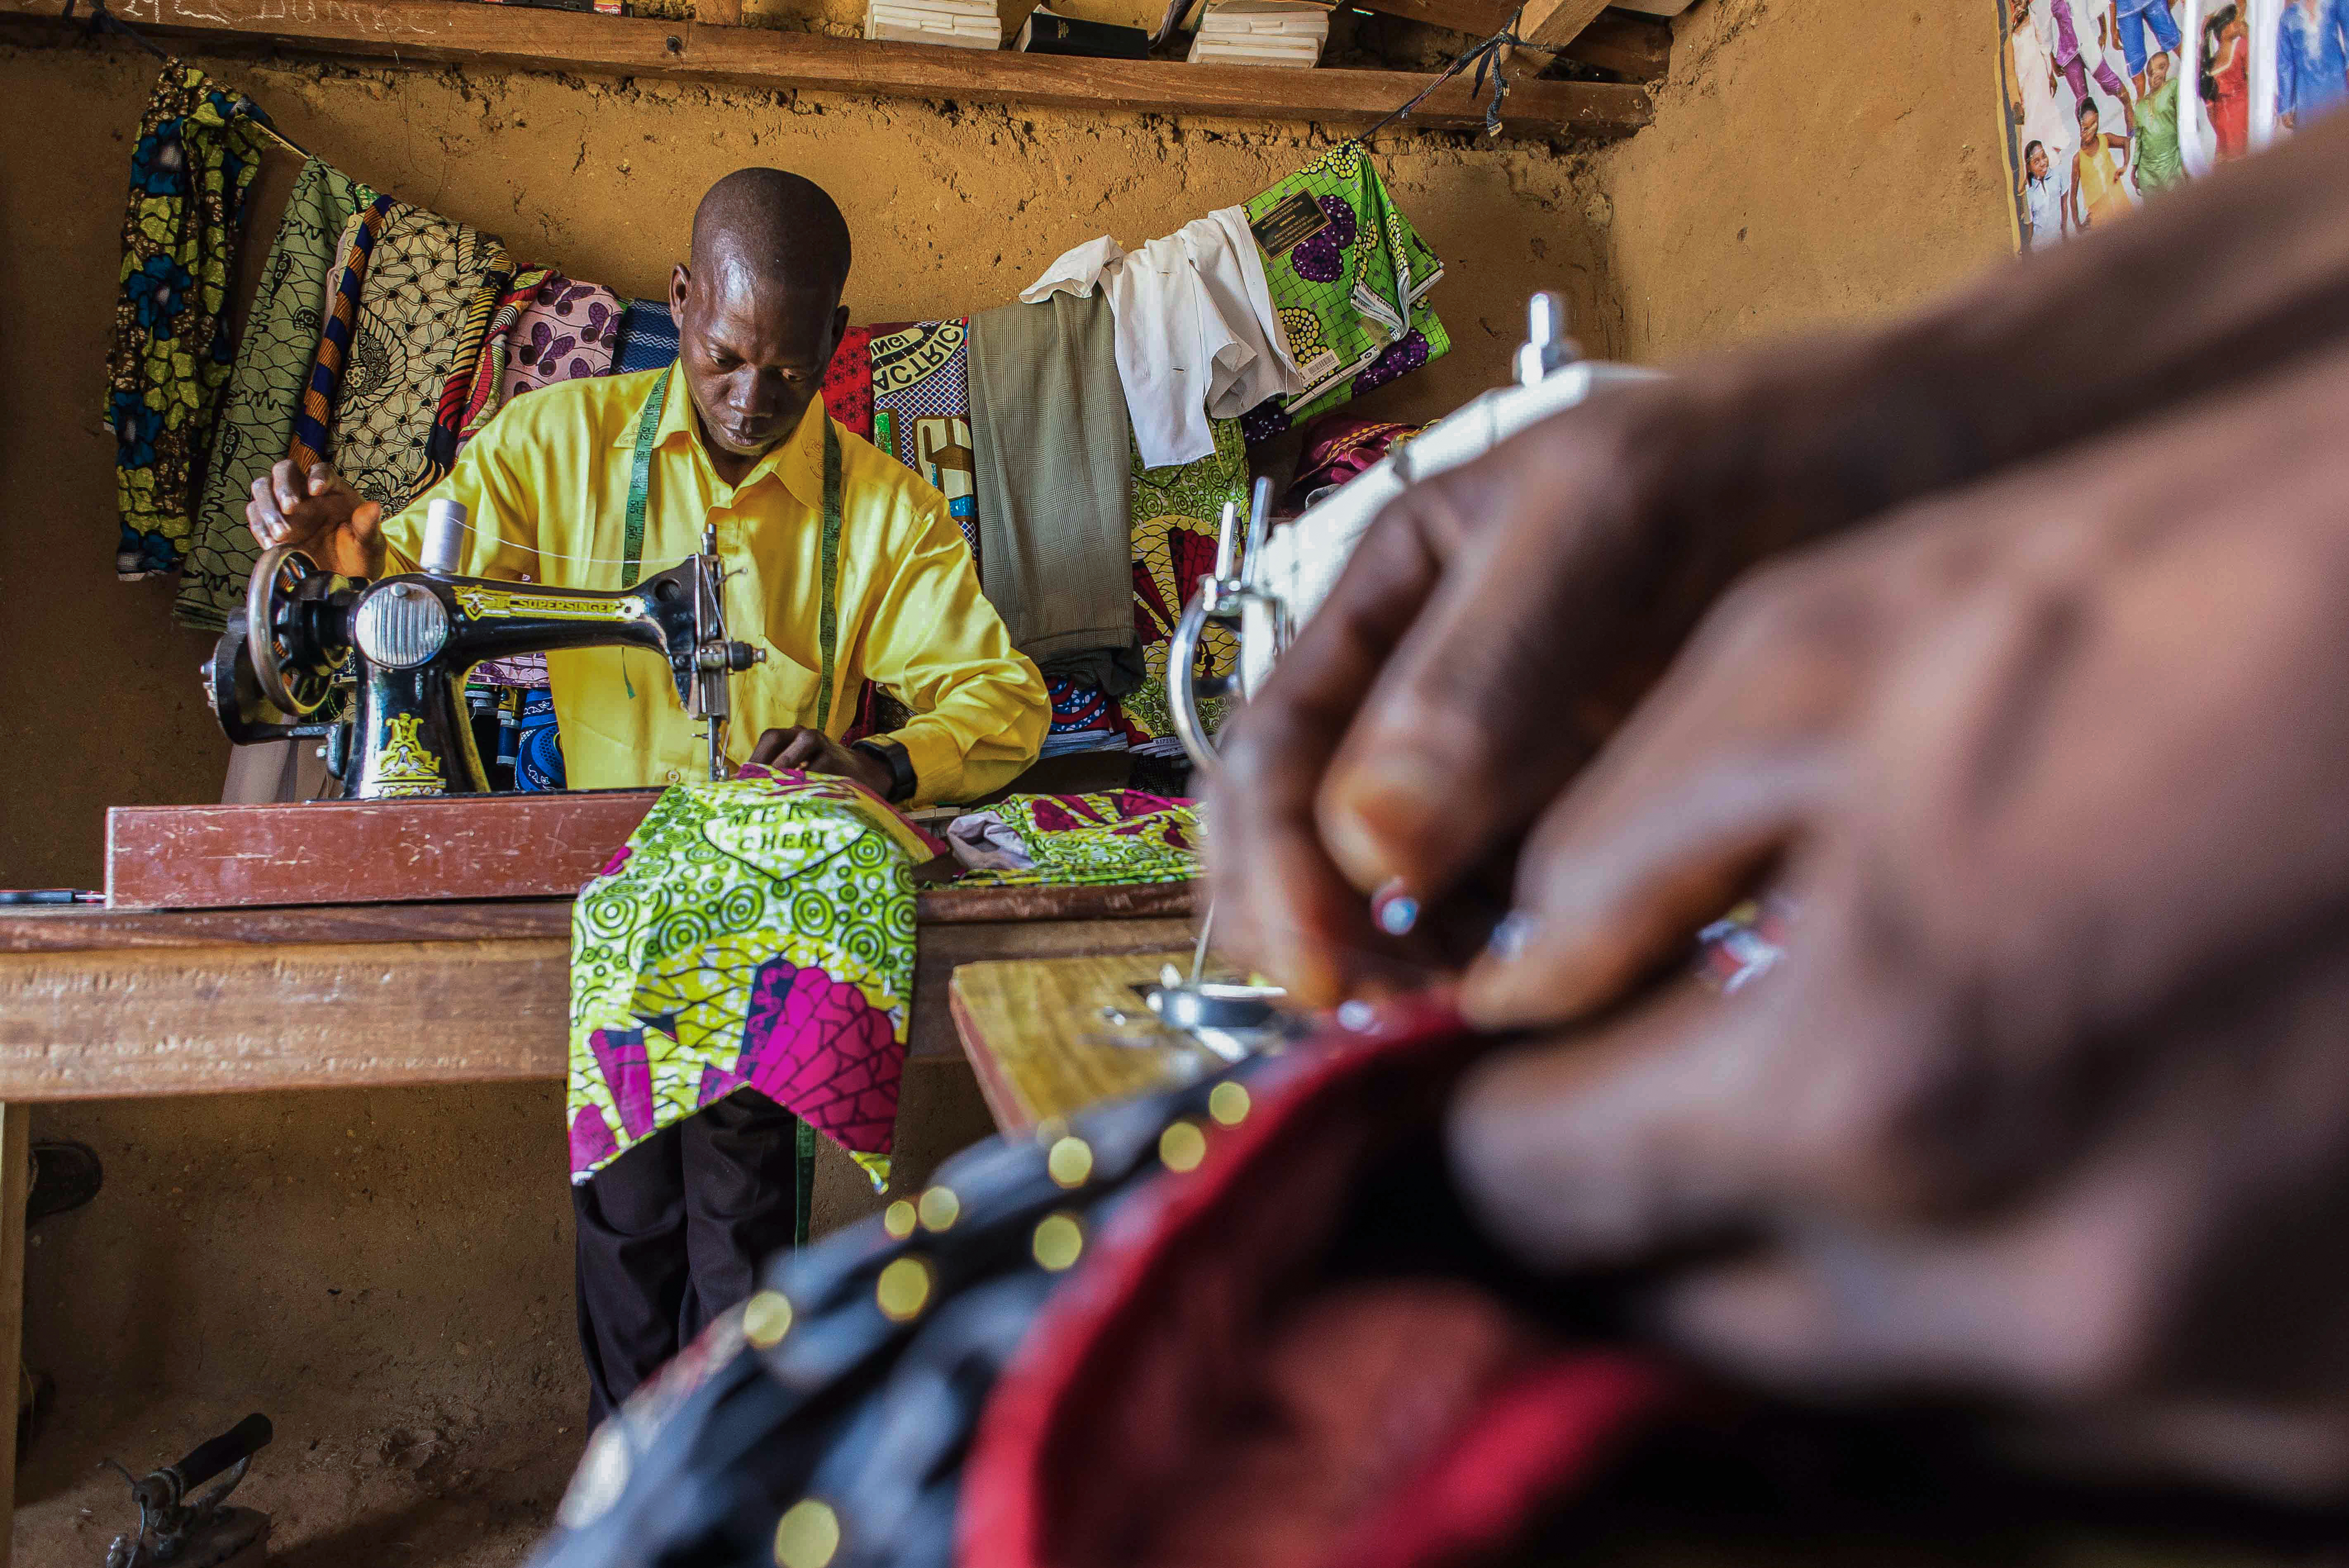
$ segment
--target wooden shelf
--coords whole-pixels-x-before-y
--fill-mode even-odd
[[[159,35],[254,43],[373,59],[484,63],[554,72],[686,79],[765,89],[801,88],[859,95],[1036,105],[1129,114],[1154,113],[1321,123],[1343,130],[1371,125],[1423,88],[1430,78],[1415,73],[1376,70],[1298,69],[1078,58],[833,38],[816,35],[444,0],[122,0],[111,8],[123,19]],[[1522,135],[1620,136],[1649,123],[1652,106],[1639,86],[1515,79],[1502,111],[1505,130]],[[1410,124],[1428,129],[1481,126],[1484,112],[1463,73],[1416,110]],[[0,15],[65,26],[59,0],[0,0]]]

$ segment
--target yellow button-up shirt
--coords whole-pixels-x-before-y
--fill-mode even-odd
[[[1005,785],[1035,760],[1050,716],[1038,669],[1012,648],[1003,623],[982,594],[968,546],[936,489],[859,437],[841,430],[843,483],[834,683],[826,731],[837,739],[854,720],[862,682],[870,678],[894,692],[916,716],[889,737],[904,745],[916,774],[916,803],[969,799]],[[650,467],[641,574],[647,576],[698,552],[704,523],[716,525],[728,635],[766,650],[766,662],[732,677],[729,755],[740,763],[766,729],[816,724],[819,671],[824,407],[816,400],[790,438],[761,458],[738,486],[721,481],[705,452],[680,371],[672,380]],[[458,571],[465,576],[605,590],[622,587],[626,510],[638,421],[659,371],[564,381],[515,400],[481,431],[443,481],[384,525],[394,570],[416,569],[429,501],[450,498],[466,505],[471,530]],[[547,661],[569,784],[577,789],[655,784],[706,776],[708,753],[663,661],[641,650],[609,648],[552,652]]]

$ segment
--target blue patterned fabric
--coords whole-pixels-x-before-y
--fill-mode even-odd
[[[514,788],[519,792],[557,792],[567,788],[565,768],[551,691],[537,687],[524,692],[519,729],[513,732],[516,750],[513,761]]]
[[[619,374],[666,368],[679,356],[679,332],[667,303],[636,299],[629,303],[624,316],[613,373]]]

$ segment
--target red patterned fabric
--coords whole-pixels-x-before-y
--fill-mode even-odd
[[[870,342],[875,328],[852,326],[843,334],[822,379],[821,393],[827,410],[835,422],[869,441],[874,431],[874,407]]]
[[[1050,1298],[991,1395],[963,1476],[958,1568],[1436,1568],[1490,1560],[1548,1506],[1599,1481],[1615,1453],[1677,1405],[1682,1379],[1652,1357],[1567,1342],[1521,1306],[1463,1276],[1325,1269],[1312,1262],[1345,1237],[1375,1247],[1353,1223],[1362,1185],[1392,1162],[1428,1147],[1457,1075],[1491,1043],[1469,1036],[1444,1003],[1412,998],[1359,1033],[1334,1030],[1249,1078],[1236,1125],[1200,1117],[1206,1158],[1120,1199],[1113,1217],[1086,1236],[1081,1266]]]

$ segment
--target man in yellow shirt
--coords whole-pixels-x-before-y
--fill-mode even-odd
[[[466,576],[617,590],[637,534],[638,578],[698,552],[705,523],[716,528],[729,634],[766,650],[766,662],[733,678],[734,757],[847,775],[901,803],[967,799],[1006,784],[1035,760],[1050,715],[1041,679],[982,595],[968,547],[934,488],[829,419],[815,394],[845,324],[850,234],[836,206],[813,182],[776,170],[747,169],[720,180],[696,210],[690,259],[670,279],[681,357],[668,369],[558,383],[515,400],[480,433],[440,485],[388,521],[324,463],[305,475],[285,462],[255,485],[248,522],[263,546],[296,542],[330,570],[364,577],[415,568],[429,500],[463,502],[472,530],[458,568]],[[598,1419],[718,1314],[749,1295],[757,1262],[792,1240],[798,1210],[794,1119],[754,1090],[743,1089],[657,1133],[575,1187],[580,1326]],[[570,783],[590,789],[675,782],[706,773],[706,752],[660,661],[633,651],[599,648],[549,655],[550,678]],[[892,690],[915,715],[893,734],[842,744],[865,679]],[[829,472],[838,475],[833,630],[826,643],[823,576]]]

